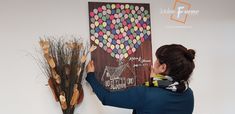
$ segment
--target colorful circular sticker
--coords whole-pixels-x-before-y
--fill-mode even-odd
[[[129,4],[109,3],[96,8],[95,8],[89,12],[90,22],[90,39],[101,48],[111,55],[113,57],[117,59],[121,59],[126,58],[130,55],[134,53],[141,45],[144,41],[150,38],[151,33],[150,20],[150,14],[148,9],[146,9],[142,6],[135,5]]]

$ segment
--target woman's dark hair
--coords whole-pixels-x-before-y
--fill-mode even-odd
[[[165,63],[167,66],[167,68],[166,75],[171,76],[174,80],[179,81],[187,81],[192,73],[195,66],[194,63],[195,51],[191,49],[188,49],[181,45],[177,44],[172,44],[170,45],[166,45],[159,47],[155,54],[160,63],[161,64]]]

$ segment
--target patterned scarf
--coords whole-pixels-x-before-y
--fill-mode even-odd
[[[188,88],[188,83],[187,81],[183,81],[177,82],[179,81],[174,81],[172,77],[168,76],[165,76],[159,74],[155,75],[153,78],[152,76],[150,82],[145,82],[144,85],[150,87],[156,87],[163,88],[167,90],[169,90],[175,92],[183,92],[187,90]]]

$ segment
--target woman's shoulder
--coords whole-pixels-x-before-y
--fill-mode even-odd
[[[182,96],[182,97],[189,96],[193,96],[193,90],[190,88],[188,88],[185,92],[181,92],[181,93],[171,91],[163,88],[153,87],[140,86],[139,88],[144,90],[142,91],[145,91],[146,96],[152,96],[157,97],[155,96],[160,97],[168,97],[179,96],[177,97]]]
[[[155,87],[149,87],[141,85],[139,86],[131,87],[126,90],[129,91],[134,92],[138,94],[142,94],[143,96],[150,97],[150,98],[153,97],[160,97],[158,98],[164,97],[162,98],[167,97],[172,97],[176,96],[180,97],[180,96],[184,97],[188,96],[191,97],[189,96],[193,97],[193,92],[191,88],[189,88],[184,92],[180,93],[171,91],[166,89]]]

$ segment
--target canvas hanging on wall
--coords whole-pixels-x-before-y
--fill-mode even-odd
[[[139,3],[120,3],[98,2],[89,2],[89,21],[90,41],[91,45],[96,45],[97,49],[91,53],[91,59],[94,60],[96,77],[106,88],[112,91],[123,89],[141,84],[148,80],[150,73],[150,68],[152,64],[152,57],[151,34],[150,11],[149,4]]]

